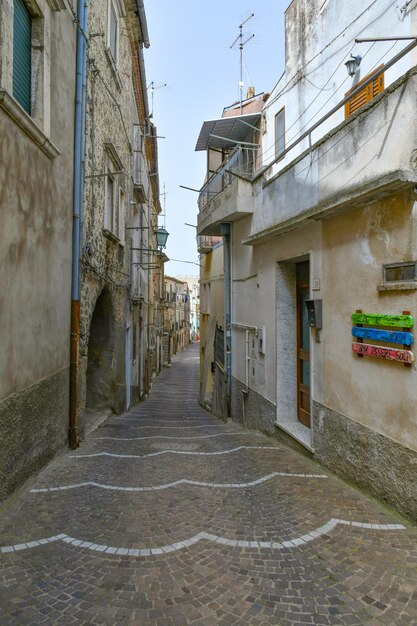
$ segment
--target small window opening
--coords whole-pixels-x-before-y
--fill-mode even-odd
[[[405,262],[403,263],[388,264],[383,266],[383,274],[384,282],[402,282],[413,281],[417,280],[417,262]]]

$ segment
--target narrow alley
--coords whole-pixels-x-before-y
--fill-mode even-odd
[[[143,625],[292,624],[391,624],[409,626],[417,623],[417,533],[414,526],[329,474],[319,465],[267,437],[216,419],[198,405],[199,344],[193,344],[189,350],[174,357],[172,367],[165,369],[155,381],[149,399],[123,415],[111,417],[89,436],[77,451],[68,451],[54,460],[0,509],[0,584],[0,626],[23,624],[132,624]]]

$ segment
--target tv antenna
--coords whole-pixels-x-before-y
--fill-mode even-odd
[[[163,192],[159,194],[162,198],[163,196],[163,212],[161,215],[163,218],[163,227],[166,228],[166,197],[169,192],[166,191],[166,188],[165,183],[164,181],[163,188]]]
[[[237,43],[239,40],[240,62],[240,78],[239,82],[240,96],[240,113],[242,114],[243,88],[244,84],[243,79],[243,52],[244,46],[256,35],[252,34],[244,41],[243,32],[243,27],[250,19],[254,17],[254,13],[251,13],[239,26],[239,34],[233,42],[230,47],[231,50]]]
[[[153,117],[154,105],[154,92],[159,89],[166,87],[167,87],[167,83],[163,83],[159,85],[155,85],[154,80],[153,82],[152,80],[147,89],[150,90],[151,98],[151,112],[149,116],[150,118]]]

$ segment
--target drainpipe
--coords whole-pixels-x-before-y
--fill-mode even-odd
[[[225,317],[224,348],[225,352],[226,374],[226,397],[227,417],[231,416],[231,365],[232,361],[231,342],[231,227],[229,223],[220,223],[220,233],[224,240],[224,297]]]
[[[74,164],[72,258],[71,322],[70,369],[70,404],[69,427],[69,445],[71,449],[77,448],[79,444],[77,425],[78,384],[79,344],[80,332],[80,268],[81,226],[83,207],[83,195],[85,139],[86,73],[86,40],[85,36],[87,23],[88,0],[78,0],[77,9],[78,22],[77,27],[76,60],[75,111],[74,134]]]

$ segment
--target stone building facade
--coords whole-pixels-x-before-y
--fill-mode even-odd
[[[163,266],[162,257],[156,247],[155,232],[160,211],[156,135],[156,130],[149,119],[143,49],[149,45],[145,15],[138,12],[137,3],[111,0],[104,2],[91,2],[88,20],[89,39],[86,132],[86,162],[83,235],[79,388],[79,411],[81,432],[87,419],[113,412],[120,413],[147,392],[154,370],[160,365],[153,360],[152,331],[156,314],[154,304],[161,291],[153,283],[153,274]]]
[[[186,283],[188,287],[190,314],[190,341],[194,342],[199,340],[200,328],[200,280],[198,276],[188,275],[179,275],[178,278]]]
[[[188,284],[186,280],[165,275],[164,278],[164,290],[165,294],[164,311],[164,364],[170,364],[172,355],[187,349],[190,342],[190,294]]]
[[[85,428],[110,411],[121,412],[145,395],[162,361],[163,315],[162,311],[164,254],[155,239],[161,205],[159,199],[157,133],[148,111],[144,50],[149,44],[144,3],[137,0],[91,0],[87,3],[73,0],[0,0],[0,208],[4,224],[0,236],[1,337],[0,366],[0,439],[5,447],[0,462],[0,498],[8,494],[66,444],[76,448]]]
[[[27,1],[0,0],[0,210],[2,225],[0,236],[0,438],[2,445],[0,460],[0,498],[4,497],[54,455],[68,440],[69,359],[73,158],[76,30],[70,10],[61,0],[33,0]]]

